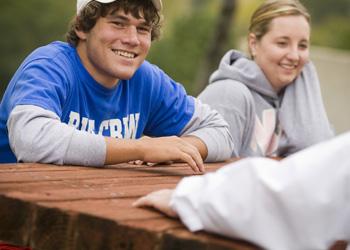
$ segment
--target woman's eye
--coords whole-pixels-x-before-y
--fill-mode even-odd
[[[277,44],[279,47],[283,47],[287,46],[287,42],[281,41],[279,42],[277,42]]]
[[[303,49],[307,49],[308,48],[308,44],[301,44],[300,43],[299,48]]]

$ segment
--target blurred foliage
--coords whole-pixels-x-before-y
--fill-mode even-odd
[[[23,59],[33,50],[38,47],[54,40],[63,40],[70,20],[74,13],[76,4],[72,4],[72,0],[62,0],[58,1],[50,0],[0,0],[0,32],[1,36],[0,43],[0,97],[6,86]]]
[[[206,1],[202,0],[199,7],[195,5],[187,9],[187,13],[182,15],[180,18],[174,18],[171,24],[171,27],[165,27],[172,31],[166,33],[161,41],[154,44],[149,56],[148,60],[157,65],[172,77],[186,86],[186,90],[190,93],[194,93],[195,86],[192,84],[194,81],[196,71],[205,52],[208,46],[208,42],[213,32],[215,21],[215,12],[212,12],[213,1]]]
[[[316,45],[338,48],[346,50],[350,50],[350,18],[342,16],[329,16],[319,25],[315,25],[313,28],[312,43]]]
[[[324,46],[347,50],[350,50],[350,0],[304,0],[303,2],[310,12],[312,17],[312,43],[316,45]]]
[[[220,5],[222,1],[216,0],[164,0],[164,33],[162,39],[154,43],[148,58],[151,62],[158,65],[173,78],[184,84],[189,93],[193,93],[193,81],[211,37]],[[63,40],[70,20],[75,13],[76,0],[0,0],[0,30],[1,34],[0,45],[0,96],[10,79],[21,62],[31,51],[39,46],[46,44],[54,40]],[[308,8],[312,14],[313,26],[312,40],[314,44],[343,49],[350,49],[350,0],[301,0]],[[262,0],[238,0],[239,8],[235,18],[232,32],[232,37],[229,47],[237,47],[233,38],[246,37],[247,30],[251,13]]]
[[[301,1],[308,9],[311,14],[314,26],[315,25],[322,25],[325,19],[326,19],[330,16],[338,16],[350,18],[350,0],[301,0]],[[345,25],[349,25],[349,22],[342,24]]]

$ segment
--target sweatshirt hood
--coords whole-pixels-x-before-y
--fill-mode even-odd
[[[230,50],[225,54],[220,63],[218,68],[211,76],[209,80],[210,83],[214,83],[214,82],[228,79],[240,82],[245,85],[250,89],[262,95],[269,97],[273,99],[278,99],[278,95],[274,90],[261,69],[254,61],[246,57],[245,55],[238,51]]]

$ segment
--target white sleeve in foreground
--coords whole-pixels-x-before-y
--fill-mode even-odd
[[[230,237],[247,240],[267,249],[327,249],[337,240],[350,240],[350,132],[327,142],[319,144],[291,156],[280,162],[262,158],[255,158],[247,159],[228,165],[214,173],[210,173],[203,176],[190,177],[182,180],[177,187],[171,200],[171,206],[179,215],[184,224],[191,230],[198,230],[202,229]]]
[[[80,131],[61,122],[59,118],[55,113],[33,105],[21,105],[15,107],[11,113],[7,124],[9,133],[9,139],[11,148],[16,156],[18,161],[27,162],[51,163],[61,165],[74,165],[97,166],[104,165],[106,152],[106,146],[105,139],[101,136],[89,133],[84,131]]]

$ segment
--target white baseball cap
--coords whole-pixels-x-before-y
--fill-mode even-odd
[[[77,0],[77,14],[79,14],[82,9],[90,2],[93,0]],[[158,11],[160,11],[162,8],[162,0],[152,0],[153,4]],[[117,0],[95,0],[96,2],[105,3],[110,3],[115,1]]]

